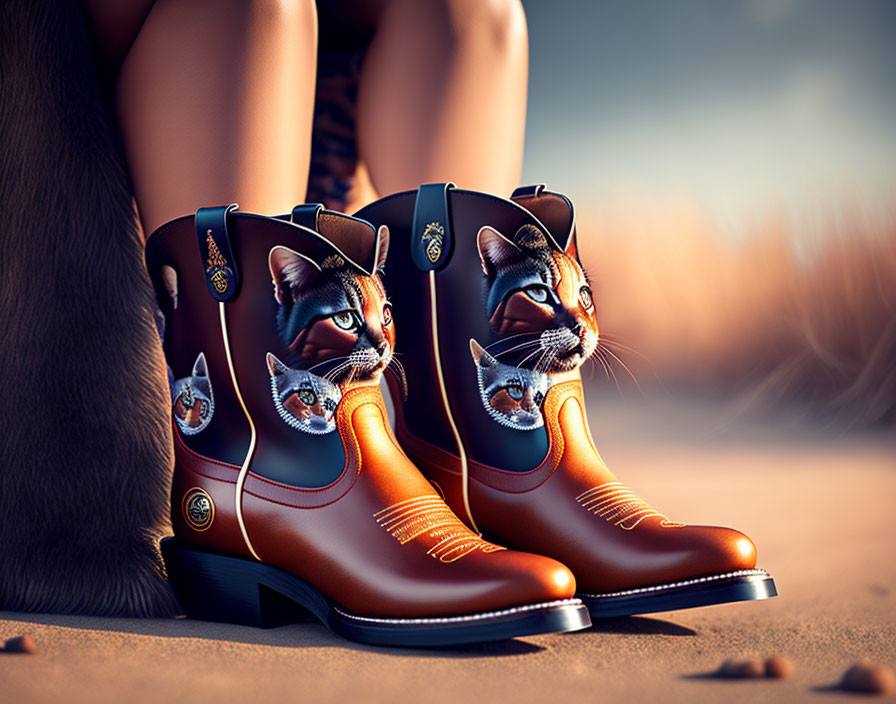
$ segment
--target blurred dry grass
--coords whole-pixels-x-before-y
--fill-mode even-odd
[[[857,216],[834,216],[810,236],[796,237],[781,218],[752,223],[736,240],[725,236],[692,206],[674,206],[650,209],[626,207],[623,214],[580,215],[579,230],[580,253],[596,286],[599,319],[605,344],[625,362],[645,389],[656,383],[701,392],[739,393],[750,404],[761,406],[800,403],[839,425],[861,427],[876,425],[896,427],[896,212],[885,222],[872,223]],[[626,373],[616,361],[613,367],[622,384]]]

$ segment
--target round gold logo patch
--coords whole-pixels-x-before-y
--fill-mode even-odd
[[[187,491],[182,502],[182,512],[185,520],[190,527],[199,532],[206,530],[210,527],[214,519],[215,510],[213,501],[207,492],[197,486]]]

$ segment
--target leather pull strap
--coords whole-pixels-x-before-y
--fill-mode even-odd
[[[238,208],[237,203],[232,205],[201,208],[195,214],[195,225],[200,256],[208,291],[215,300],[222,302],[232,301],[236,296],[239,288],[239,273],[233,254],[227,229],[227,215]]]
[[[519,198],[534,197],[540,196],[542,192],[546,188],[546,184],[533,184],[535,185],[520,186],[514,190],[511,196],[511,201]]]
[[[320,214],[325,208],[324,204],[320,203],[308,203],[295,206],[292,211],[291,216],[291,223],[319,232],[318,221]]]
[[[411,254],[416,267],[422,271],[441,270],[450,260],[453,247],[448,197],[448,192],[456,186],[452,183],[422,184],[418,190],[416,199],[411,237]]]

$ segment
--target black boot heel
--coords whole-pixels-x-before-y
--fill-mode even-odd
[[[170,581],[187,616],[197,619],[268,628],[304,620],[309,616],[309,611],[293,600],[284,597],[264,584],[268,566],[235,556],[187,547],[173,538],[162,540],[161,549]]]
[[[237,556],[191,547],[170,538],[162,541],[161,547],[169,578],[187,615],[193,618],[269,628],[302,620],[309,612],[334,633],[352,640],[379,645],[404,646],[436,646],[500,640],[528,635],[577,630],[591,625],[587,610],[579,599],[565,599],[461,616],[429,618],[376,618],[351,613],[331,602],[313,586],[297,577],[265,564]]]

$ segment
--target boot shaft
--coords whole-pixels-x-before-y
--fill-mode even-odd
[[[235,466],[243,466],[250,454],[254,472],[289,485],[321,487],[337,479],[347,459],[336,425],[335,411],[343,394],[356,385],[375,384],[391,356],[394,339],[384,291],[375,274],[378,258],[384,255],[387,242],[366,222],[328,212],[320,220],[324,235],[290,223],[223,208],[210,208],[167,224],[155,232],[147,243],[147,266],[165,317],[164,348],[170,369],[173,417],[180,444],[194,453]]]
[[[402,405],[403,422],[413,436],[438,448],[479,463],[513,472],[534,469],[547,456],[548,440],[540,407],[552,383],[578,378],[576,368],[592,351],[598,335],[593,303],[586,309],[579,294],[588,285],[576,253],[574,211],[567,198],[541,189],[519,190],[516,201],[438,184],[388,197],[359,211],[358,216],[391,228],[392,252],[383,279],[393,298],[399,328],[397,341],[408,382],[407,396]],[[590,336],[583,355],[559,370],[560,361],[549,343],[578,344],[582,335]]]

